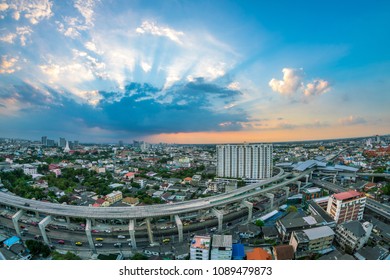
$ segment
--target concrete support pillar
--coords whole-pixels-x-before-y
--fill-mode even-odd
[[[312,180],[313,172],[312,170],[310,173],[310,180]]]
[[[69,226],[70,222],[70,217],[66,216],[65,218],[66,220],[66,222]]]
[[[274,194],[270,193],[265,193],[265,196],[269,198],[270,198],[270,208],[272,209],[274,206]]]
[[[218,232],[222,232],[223,215],[224,214],[215,208],[212,208],[212,213],[217,217],[218,221]]]
[[[179,242],[183,242],[183,225],[181,220],[179,216],[180,215],[175,215],[175,219],[178,232]]]
[[[333,184],[337,183],[336,182],[336,175],[334,175],[333,180]]]
[[[96,250],[92,236],[91,231],[92,224],[91,219],[86,219],[86,225],[85,230],[86,234],[90,249],[95,253],[96,253]]]
[[[96,225],[96,221],[93,217],[91,220],[91,225],[94,226]]]
[[[132,247],[134,249],[136,249],[137,248],[136,244],[135,233],[135,221],[134,219],[130,219],[129,222],[129,231]]]
[[[22,210],[20,210],[12,216],[12,220],[14,227],[16,231],[16,233],[20,238],[21,234],[18,221],[23,214],[25,212]]]
[[[286,199],[288,199],[290,190],[290,188],[286,186],[287,187],[283,187],[283,188],[286,192]]]
[[[40,213],[39,212],[35,212],[35,216],[36,218],[40,218]]]
[[[147,218],[145,219],[148,233],[149,241],[152,245],[154,243],[153,234],[153,232],[151,226],[150,220],[151,219]]]
[[[306,184],[308,184],[309,179],[309,175],[305,175],[306,180],[305,183]]]
[[[247,201],[245,201],[245,200],[241,202],[241,205],[248,208],[248,217],[247,221],[250,222],[252,220],[253,208],[253,203],[251,203]]]
[[[298,195],[300,192],[301,184],[302,182],[301,181],[297,181],[298,191]]]
[[[39,228],[44,241],[49,247],[50,245],[50,243],[47,236],[45,229],[48,224],[52,221],[52,216],[46,216],[43,220],[39,222],[38,226]]]

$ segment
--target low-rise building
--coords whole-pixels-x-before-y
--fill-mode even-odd
[[[212,242],[211,256],[210,260],[230,260],[232,257],[232,235],[213,235]]]
[[[210,256],[211,237],[207,235],[208,236],[202,236],[196,235],[191,242],[190,249],[190,260],[208,260]]]
[[[272,260],[272,255],[267,251],[262,248],[255,248],[252,250],[247,252],[246,255],[246,259],[249,260]]]
[[[115,204],[114,203],[119,201],[122,200],[123,196],[122,197],[122,192],[120,191],[114,191],[111,193],[106,195],[105,199],[111,204]]]
[[[324,254],[329,252],[333,250],[332,245],[335,233],[329,226],[324,226],[298,231],[294,231],[291,237],[289,244],[293,246],[296,259],[297,258],[303,257],[313,253],[317,253]]]
[[[273,249],[275,260],[293,260],[294,258],[294,249],[292,245],[277,245],[279,246],[274,246]]]
[[[349,221],[342,224],[339,224],[336,229],[336,234],[335,239],[336,241],[344,251],[350,254],[362,248],[367,242],[371,234],[374,225],[369,222],[365,222],[361,223],[360,221]]]

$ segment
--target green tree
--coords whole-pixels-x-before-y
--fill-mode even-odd
[[[259,227],[265,226],[264,225],[264,221],[260,219],[258,220],[256,220],[255,225]]]
[[[49,256],[51,252],[49,247],[40,241],[32,240],[27,240],[26,243],[26,245],[30,252],[33,256],[40,256],[40,255],[45,258]]]
[[[131,257],[131,260],[147,260],[148,258],[148,257],[140,253],[136,253],[132,256],[134,257]]]
[[[288,213],[293,212],[298,212],[298,211],[297,207],[296,207],[292,205],[290,205],[287,209],[287,211]]]
[[[68,251],[66,254],[62,254],[56,251],[53,251],[52,254],[52,259],[55,260],[80,260],[82,259],[73,253]]]

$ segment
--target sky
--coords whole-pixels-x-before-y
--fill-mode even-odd
[[[0,137],[39,139],[42,135],[58,141],[58,137],[85,142],[109,142],[143,140],[152,143],[217,143],[272,142],[342,138],[390,134],[390,1],[369,1],[244,1],[118,0],[0,0]]]

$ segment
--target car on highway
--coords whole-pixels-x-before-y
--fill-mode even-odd
[[[104,245],[101,243],[97,243],[96,242],[95,247],[102,247]]]
[[[111,231],[109,230],[105,230],[106,233],[111,233]]]
[[[78,246],[82,246],[83,245],[82,242],[78,241],[74,243],[76,244],[74,245]]]
[[[170,242],[170,239],[168,238],[165,239],[164,238],[162,242],[165,243],[165,244]]]
[[[166,226],[162,226],[162,227],[159,228],[163,230],[167,229],[167,227]]]
[[[60,244],[65,244],[65,241],[63,240],[58,240],[57,243]]]
[[[90,231],[93,233],[99,233],[99,230],[93,229],[95,230]]]
[[[120,239],[125,239],[127,237],[123,235],[118,235],[117,238]]]
[[[121,247],[123,245],[120,243],[116,243],[115,242],[114,247]]]
[[[100,237],[98,237],[94,240],[99,241],[103,241],[104,239]]]

